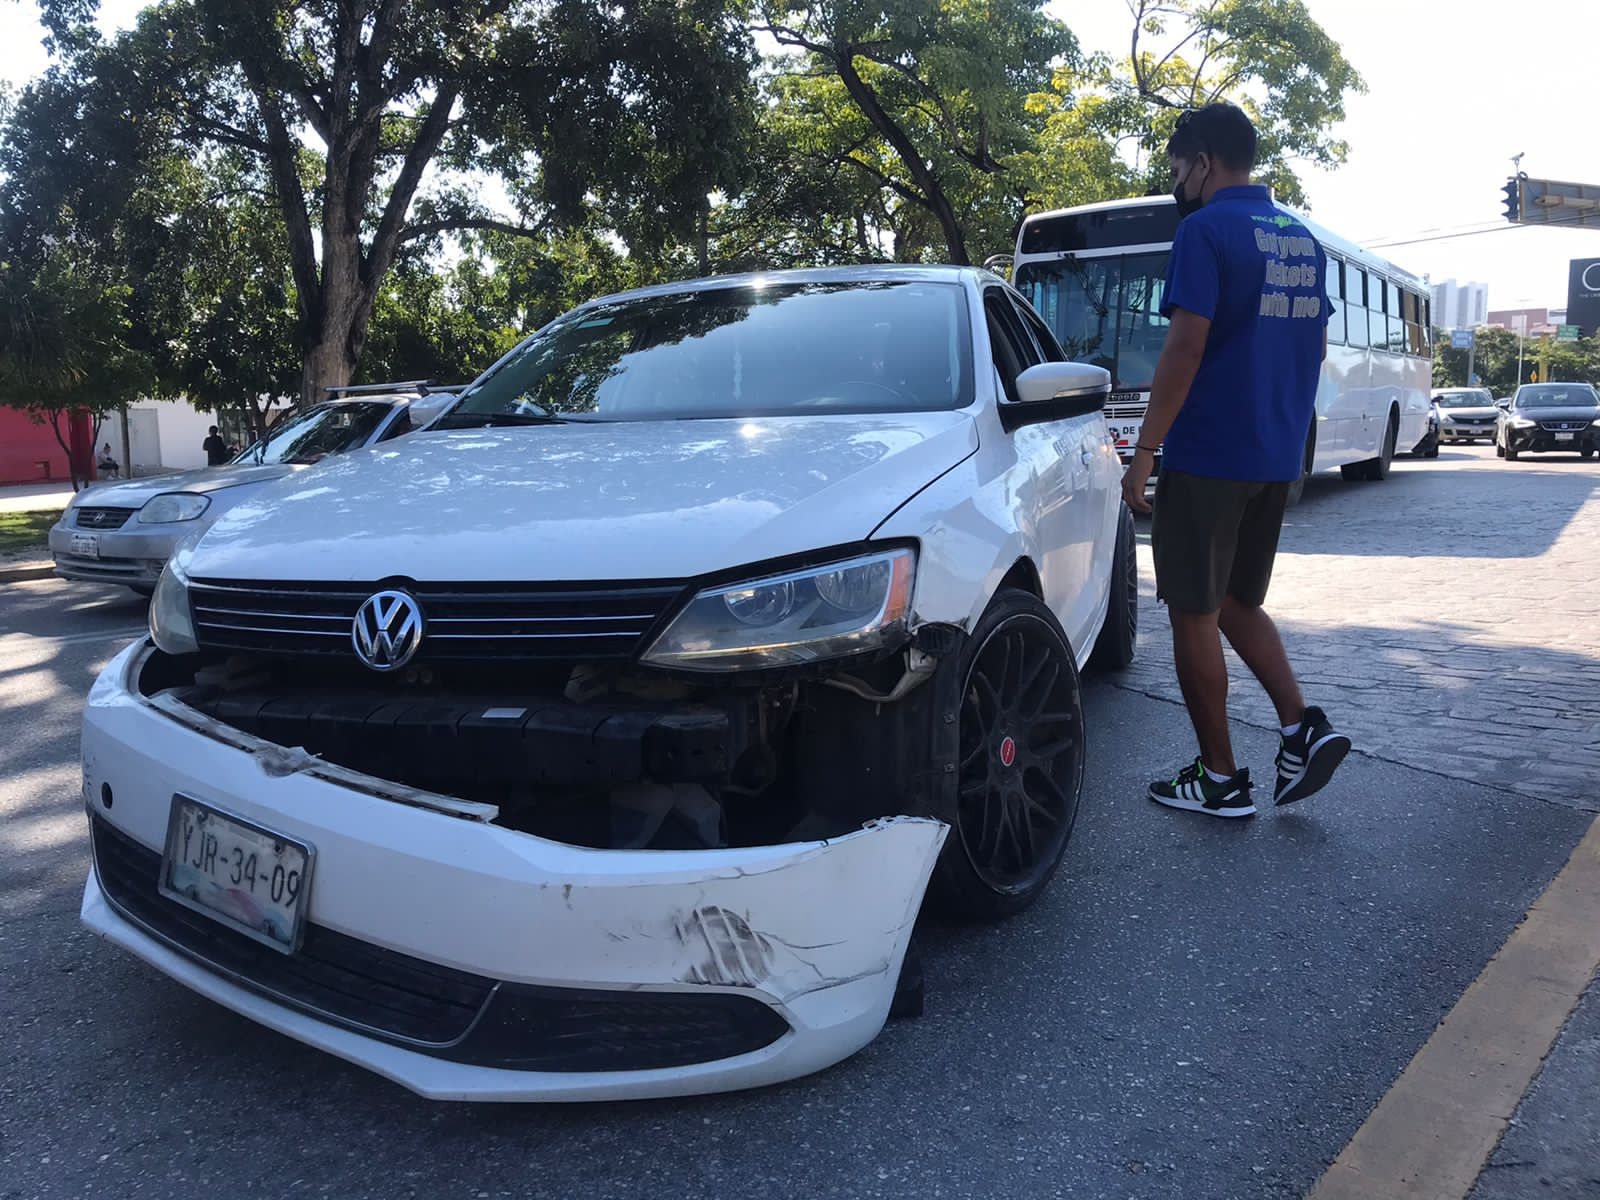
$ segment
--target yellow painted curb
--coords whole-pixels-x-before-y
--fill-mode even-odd
[[[1311,1192],[1308,1200],[1465,1200],[1555,1040],[1600,966],[1600,822],[1597,818],[1561,870],[1509,938],[1449,1012]]]

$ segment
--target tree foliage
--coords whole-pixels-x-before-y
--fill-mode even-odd
[[[33,270],[11,258],[0,262],[0,404],[22,410],[38,422],[49,424],[69,463],[75,487],[88,476],[89,464],[73,453],[66,425],[71,414],[84,413],[92,420],[94,438],[104,417],[139,395],[153,380],[150,360],[131,345],[128,289],[112,278],[99,262],[70,244],[59,244]]]
[[[105,368],[209,408],[242,406],[258,429],[270,396],[320,397],[325,385],[403,377],[468,379],[530,329],[599,292],[707,273],[884,260],[969,262],[1009,251],[1025,212],[1167,189],[1162,147],[1179,109],[1223,97],[1243,104],[1261,128],[1263,176],[1289,201],[1301,199],[1295,163],[1338,164],[1347,150],[1331,133],[1360,78],[1298,0],[1129,0],[1128,53],[1086,56],[1042,0],[370,0],[159,0],[129,30],[105,39],[92,24],[96,0],[39,0],[56,59],[49,72],[18,93],[0,96],[0,230],[12,297],[87,313]]]
[[[295,296],[305,396],[352,378],[386,275],[405,246],[466,228],[532,235],[583,220],[597,207],[647,255],[664,237],[687,228],[713,186],[736,182],[749,85],[749,42],[726,0],[638,0],[619,6],[588,0],[168,0],[143,11],[135,28],[104,42],[84,22],[85,0],[42,0],[64,56],[18,103],[0,160],[9,177],[0,209],[14,233],[38,243],[63,221],[104,232],[113,226],[155,161],[170,155],[236,154],[275,196]],[[499,179],[517,207],[515,221],[495,216],[472,195],[475,184],[450,187],[450,171],[464,168]]]

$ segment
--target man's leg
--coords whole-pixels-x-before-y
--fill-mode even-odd
[[[1229,679],[1219,632],[1219,613],[1182,613],[1168,605],[1173,634],[1174,659],[1179,683],[1197,738],[1203,765],[1218,776],[1232,777],[1237,771],[1228,725],[1227,702]]]
[[[1182,769],[1171,779],[1152,782],[1149,797],[1165,805],[1227,817],[1253,815],[1248,774],[1236,770],[1227,721],[1228,678],[1218,621],[1234,556],[1238,524],[1248,497],[1248,486],[1169,471],[1159,476],[1152,527],[1152,549],[1156,567],[1158,596],[1167,606],[1172,627],[1176,673],[1200,748],[1199,762]]]
[[[1304,698],[1274,622],[1261,606],[1246,604],[1230,594],[1224,599],[1219,618],[1220,630],[1234,650],[1267,692],[1275,707],[1280,725],[1287,727],[1299,722],[1305,709]]]

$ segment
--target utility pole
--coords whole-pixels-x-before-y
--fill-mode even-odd
[[[1518,364],[1516,380],[1518,387],[1523,383],[1524,348],[1527,320],[1526,314],[1515,314],[1512,319],[1514,328],[1518,335]]]

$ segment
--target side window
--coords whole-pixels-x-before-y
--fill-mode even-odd
[[[1344,265],[1341,260],[1330,255],[1327,259],[1326,292],[1332,304],[1328,325],[1328,339],[1331,344],[1343,344],[1346,339],[1347,307],[1348,303],[1344,294]]]
[[[1368,302],[1369,328],[1369,344],[1375,349],[1388,349],[1388,319],[1386,311],[1388,285],[1387,281],[1372,275],[1369,279]]]
[[[1349,345],[1363,347],[1368,345],[1369,316],[1366,306],[1367,278],[1365,271],[1359,267],[1347,266],[1345,273],[1345,287],[1349,309],[1347,324],[1347,341]]]
[[[1405,291],[1402,295],[1402,313],[1405,331],[1405,353],[1414,356],[1423,356],[1426,352],[1421,315],[1421,301],[1415,292]]]
[[[1024,330],[1013,306],[1006,295],[998,289],[991,289],[985,293],[984,302],[986,321],[995,366],[998,371],[1007,399],[1013,402],[1019,400],[1014,381],[1021,372],[1038,361],[1037,352]]]
[[[1403,314],[1404,289],[1390,282],[1387,286],[1385,311],[1387,316],[1387,346],[1391,352],[1399,354],[1405,352],[1407,338]]]
[[[1066,358],[1055,337],[1038,314],[1028,303],[1013,296],[1011,299],[1023,325],[1031,336],[1033,342],[1039,353],[1039,361],[1065,362]]]

